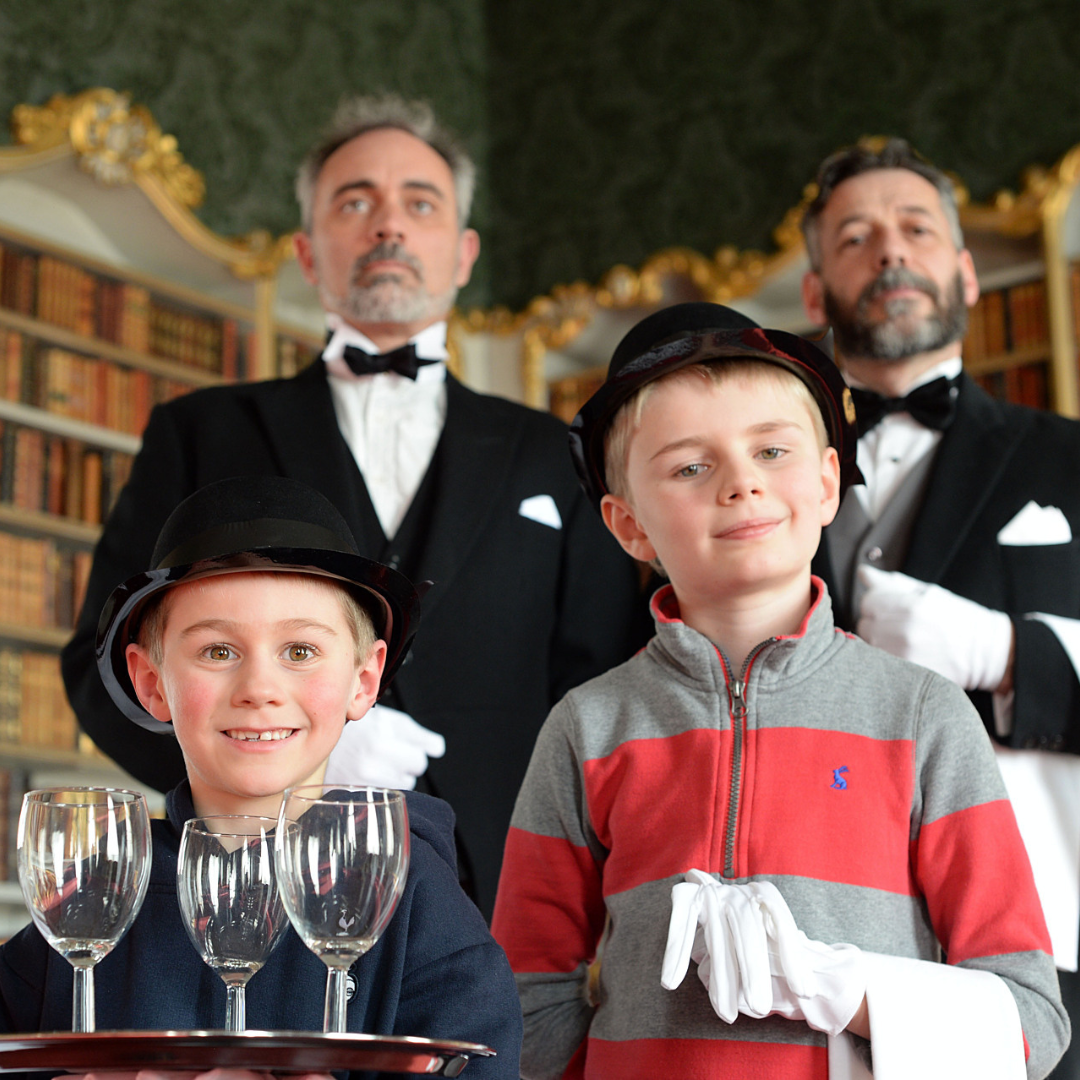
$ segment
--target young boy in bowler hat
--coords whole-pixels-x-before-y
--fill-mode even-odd
[[[225,985],[193,948],[182,923],[176,895],[177,852],[183,824],[194,815],[276,814],[286,787],[319,782],[345,722],[361,718],[403,662],[420,618],[418,594],[401,574],[360,556],[345,522],[322,494],[284,477],[227,479],[200,490],[181,503],[161,529],[150,570],[116,587],[100,616],[97,651],[99,670],[114,702],[136,723],[176,734],[185,760],[188,778],[166,796],[167,819],[153,822],[151,879],[144,906],[126,937],[95,967],[97,1029],[190,1030],[221,1028],[225,1016]],[[469,1076],[517,1080],[521,1013],[505,957],[457,882],[451,809],[440,800],[410,792],[406,794],[412,856],[403,897],[383,937],[351,968],[348,1031],[464,1040],[490,1045],[499,1056],[470,1062]],[[7,1032],[71,1030],[72,968],[31,925],[0,948],[0,1026]],[[247,1020],[250,1029],[322,1031],[326,968],[291,929],[247,989]]]
[[[606,380],[571,425],[571,448],[585,490],[624,549],[671,579],[651,599],[657,635],[633,660],[567,694],[542,729],[514,814],[492,927],[514,968],[525,1017],[522,1077],[767,1077],[771,1080],[865,1075],[868,1043],[877,1077],[1042,1077],[1060,1056],[1068,1038],[1044,921],[1027,860],[982,724],[960,689],[926,669],[893,658],[834,628],[827,590],[810,572],[810,560],[846,486],[856,481],[854,410],[838,370],[814,345],[793,335],[761,328],[726,307],[689,303],[655,313],[632,329],[616,350]],[[683,980],[693,957],[699,979]]]

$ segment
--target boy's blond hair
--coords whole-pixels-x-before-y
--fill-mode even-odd
[[[627,482],[627,460],[631,437],[639,427],[645,404],[657,386],[677,378],[701,378],[718,387],[733,379],[745,376],[757,382],[789,390],[809,410],[819,448],[823,452],[830,443],[821,409],[805,382],[793,373],[776,364],[750,357],[729,357],[682,367],[645,384],[618,409],[605,434],[604,444],[606,484],[611,494],[632,501]]]
[[[240,571],[248,574],[258,573],[301,577],[327,586],[333,589],[338,596],[354,645],[355,660],[358,665],[363,664],[369,656],[378,637],[372,620],[368,612],[354,594],[344,584],[324,575],[282,571]],[[164,659],[163,640],[173,589],[166,589],[148,601],[144,610],[138,631],[138,642],[154,664],[160,667]],[[201,579],[195,578],[179,584],[195,583]]]

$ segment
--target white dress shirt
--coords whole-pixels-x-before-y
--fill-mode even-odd
[[[886,414],[878,424],[858,440],[857,462],[865,481],[865,486],[854,486],[853,490],[871,521],[875,523],[913,468],[939,445],[943,433],[925,427],[905,412]],[[905,394],[940,377],[955,378],[961,374],[962,359],[958,355],[940,363],[924,373],[905,389]],[[853,386],[861,386],[856,380],[849,380]]]
[[[431,462],[446,419],[446,322],[431,324],[410,340],[419,358],[437,361],[420,367],[415,381],[392,371],[371,375],[356,376],[349,368],[343,356],[345,345],[355,345],[374,355],[381,351],[369,338],[334,314],[327,314],[327,324],[333,334],[323,353],[338,426],[359,468],[386,538],[392,539],[401,524]]]

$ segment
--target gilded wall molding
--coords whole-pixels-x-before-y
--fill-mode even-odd
[[[676,278],[690,283],[703,300],[723,304],[756,293],[761,286],[802,254],[803,243],[799,222],[816,189],[809,184],[800,203],[787,212],[772,234],[777,251],[768,254],[752,249],[741,251],[730,244],[719,248],[711,258],[684,246],[664,249],[649,257],[638,269],[621,264],[609,269],[595,286],[582,282],[555,286],[550,293],[533,299],[522,312],[513,313],[503,306],[489,310],[475,309],[456,315],[456,324],[467,332],[522,336],[521,364],[525,403],[546,409],[548,393],[544,367],[544,353],[567,346],[588,326],[599,309],[623,310],[638,307],[655,307],[663,301],[667,283]]]
[[[12,111],[11,124],[15,146],[0,148],[0,172],[14,172],[72,154],[81,168],[101,184],[110,186],[137,185],[180,236],[205,255],[228,266],[239,277],[248,281],[274,276],[290,250],[290,237],[275,238],[262,229],[241,238],[222,237],[206,227],[192,212],[205,198],[205,181],[200,172],[184,161],[175,137],[163,132],[147,108],[131,102],[130,95],[105,88],[93,88],[72,96],[57,94],[43,106],[19,105]]]

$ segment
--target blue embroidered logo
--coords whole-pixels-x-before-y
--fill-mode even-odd
[[[833,770],[833,782],[829,787],[840,790],[846,790],[848,786],[847,781],[843,775],[849,771],[847,767],[844,766]]]

